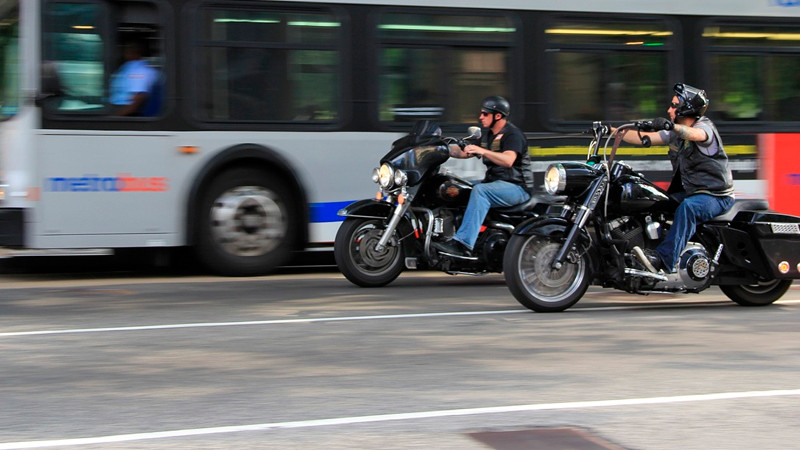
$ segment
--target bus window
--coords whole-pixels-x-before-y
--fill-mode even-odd
[[[627,120],[664,114],[664,106],[658,102],[667,86],[668,66],[668,52],[673,34],[664,22],[652,20],[642,20],[633,22],[560,20],[549,25],[545,30],[548,52],[552,57],[552,85],[554,89],[550,103],[554,106],[550,116],[557,122],[596,120]]]
[[[720,121],[800,121],[800,26],[723,24],[715,23],[704,27],[703,37],[707,42],[710,55],[710,73],[709,94],[715,101],[712,113]]]
[[[201,28],[198,95],[200,104],[196,111],[199,119],[207,121],[280,122],[333,122],[339,116],[340,53],[336,45],[340,42],[341,24],[332,14],[325,12],[288,12],[264,10],[223,9],[211,7],[203,9]]]
[[[104,107],[105,80],[106,76],[104,59],[107,42],[101,33],[102,28],[100,20],[108,14],[102,4],[76,3],[57,3],[48,3],[45,12],[45,31],[43,46],[43,59],[46,65],[54,68],[64,95],[48,104],[55,112],[93,112],[103,111]]]
[[[473,123],[476,119],[476,111],[481,99],[490,94],[510,96],[510,55],[515,29],[510,18],[503,16],[472,16],[436,14],[391,13],[382,16],[378,25],[378,35],[381,40],[379,58],[379,119],[383,122],[404,122],[428,119],[449,123]]]
[[[16,114],[19,104],[19,48],[18,44],[19,26],[19,14],[17,8],[4,13],[0,20],[0,120],[8,118]]]
[[[152,117],[160,114],[164,103],[165,87],[163,40],[163,32],[158,20],[158,11],[155,5],[149,2],[134,1],[130,2],[114,2],[112,7],[116,18],[115,31],[116,48],[114,54],[115,59],[112,73],[108,83],[108,101],[110,108],[109,113],[115,116]]]
[[[164,79],[161,70],[163,64],[161,59],[162,33],[158,24],[158,11],[153,3],[146,1],[117,1],[113,2],[48,2],[45,11],[45,30],[43,42],[43,65],[57,79],[63,95],[45,104],[47,112],[61,114],[127,115],[137,117],[158,115],[161,111]],[[136,48],[141,65],[153,76],[148,77],[146,85],[133,87],[121,81],[140,78],[138,72],[133,77],[120,76],[120,69],[129,61],[132,48]],[[141,91],[140,102],[135,103],[136,108],[122,108],[133,101],[133,93],[125,94],[119,93],[124,89]]]

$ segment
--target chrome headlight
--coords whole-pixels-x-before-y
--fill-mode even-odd
[[[381,187],[385,189],[391,187],[394,177],[394,171],[390,165],[386,164],[382,164],[379,170],[379,183]]]
[[[373,169],[371,178],[374,183],[379,183],[380,177],[380,169],[376,167],[376,168]]]
[[[396,170],[394,174],[394,184],[397,186],[401,187],[406,185],[408,181],[408,177],[406,172],[402,170]]]
[[[562,164],[551,164],[546,170],[544,178],[544,186],[547,193],[551,195],[559,194],[565,190],[566,184],[566,171]]]

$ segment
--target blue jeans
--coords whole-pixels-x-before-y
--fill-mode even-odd
[[[485,218],[491,207],[504,207],[513,206],[527,201],[531,196],[526,189],[519,185],[505,181],[499,180],[486,183],[480,183],[474,186],[461,224],[453,238],[472,250],[474,246]]]
[[[694,235],[697,225],[707,221],[730,210],[734,203],[734,197],[719,197],[706,194],[696,194],[687,197],[681,202],[676,211],[672,226],[663,242],[659,244],[656,250],[669,272],[674,272],[680,255],[690,238]]]

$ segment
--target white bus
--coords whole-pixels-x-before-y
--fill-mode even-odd
[[[393,142],[419,118],[435,118],[450,134],[460,133],[475,122],[481,98],[498,93],[512,100],[512,120],[529,134],[532,158],[542,166],[554,158],[579,157],[585,144],[581,139],[553,139],[583,130],[592,121],[664,116],[672,84],[679,81],[706,88],[713,102],[711,114],[723,135],[738,179],[758,196],[758,133],[797,131],[800,117],[800,2],[787,0],[723,0],[695,2],[496,0],[489,5],[475,0],[279,1],[217,0],[0,0],[0,246],[19,249],[162,248],[193,247],[198,260],[221,275],[265,274],[286,261],[291,252],[331,247],[340,220],[335,213],[345,204],[374,194],[370,171]],[[110,87],[127,41],[143,42],[144,59],[158,74],[147,95],[147,108],[123,117],[111,102]],[[666,180],[669,172],[663,149],[628,149],[654,177]],[[477,173],[478,167],[463,163],[455,169]]]

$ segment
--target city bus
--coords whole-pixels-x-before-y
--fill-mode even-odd
[[[330,249],[341,220],[336,211],[353,201],[375,195],[370,173],[393,142],[421,119],[436,120],[448,135],[458,136],[476,122],[482,97],[504,95],[512,104],[511,120],[527,133],[537,181],[548,161],[585,156],[587,141],[579,135],[593,120],[616,121],[664,116],[674,83],[683,82],[706,89],[712,101],[709,113],[721,132],[741,195],[765,196],[765,180],[758,174],[763,136],[790,135],[800,127],[800,2],[792,0],[725,0],[693,2],[494,0],[257,1],[253,0],[0,0],[0,248],[23,249],[192,249],[194,259],[218,274],[241,276],[269,273],[295,253]],[[111,101],[128,42],[140,42],[142,59],[155,75],[142,93],[148,106],[127,116]],[[624,147],[619,153],[659,182],[668,182],[670,169],[664,148]],[[467,178],[481,178],[481,162],[460,160],[447,166]]]

